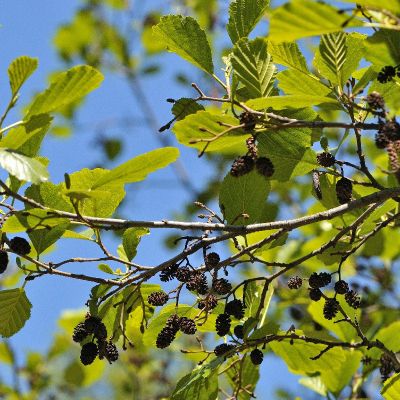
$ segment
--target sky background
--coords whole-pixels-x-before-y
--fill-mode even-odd
[[[71,173],[85,167],[92,167],[104,160],[98,143],[100,133],[107,137],[118,136],[124,139],[125,147],[122,156],[118,158],[118,163],[160,146],[157,133],[149,129],[143,121],[141,110],[124,81],[114,75],[106,74],[105,80],[100,88],[90,94],[77,115],[76,128],[70,137],[63,138],[48,136],[43,143],[42,154],[52,160],[49,169],[52,182],[61,182],[65,172]],[[0,1],[1,28],[0,53],[0,107],[5,107],[9,98],[9,85],[6,71],[10,62],[18,56],[25,55],[39,58],[39,68],[22,89],[19,106],[27,104],[32,94],[45,88],[48,74],[55,70],[64,68],[57,55],[52,44],[52,39],[59,25],[71,20],[80,2],[75,0],[62,1],[44,0],[37,2],[18,0],[19,1]],[[57,320],[64,309],[82,309],[93,284],[76,280],[62,279],[52,276],[35,280],[26,286],[27,294],[33,305],[31,317],[22,330],[11,339],[13,346],[18,349],[18,356],[21,361],[25,350],[42,351],[47,349],[57,328]],[[123,213],[133,219],[152,219],[175,218],[190,197],[177,180],[172,166],[154,174],[145,182],[126,186],[129,200],[123,204]],[[147,78],[142,81],[143,89],[148,95],[160,125],[168,121],[170,117],[170,105],[164,100],[169,97],[177,98],[194,95],[190,89],[176,83],[173,77],[177,69],[195,71],[175,55],[164,55],[162,73]],[[289,374],[283,362],[267,357],[261,368],[262,378],[256,392],[258,400],[273,399],[273,392],[278,387],[293,388],[299,392],[300,386],[296,384],[298,378]],[[136,262],[150,265],[159,263],[173,254],[160,244],[165,232],[155,231],[143,239]],[[205,160],[197,158],[194,151],[180,147],[182,162],[192,177],[196,176],[195,185],[200,188],[211,172]],[[55,261],[75,256],[90,256],[95,249],[84,242],[62,241],[51,257]],[[114,122],[127,115],[139,122],[138,126],[113,126]],[[95,265],[78,265],[68,269],[75,272],[87,268],[96,268]],[[156,1],[140,2],[141,11],[157,3]],[[6,122],[13,122],[18,119],[18,106]],[[111,250],[116,251],[117,241],[111,242]],[[0,377],[6,372],[0,364]],[[170,136],[176,146],[172,133],[164,133]]]

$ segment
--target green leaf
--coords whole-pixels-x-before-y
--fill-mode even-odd
[[[29,181],[35,183],[39,183],[47,180],[49,175],[48,174],[47,169],[42,163],[35,159],[26,156],[15,151],[11,149],[4,148],[0,148],[0,166],[6,170],[10,174],[14,176],[18,179],[22,181]]]
[[[398,400],[400,397],[400,373],[397,373],[387,380],[385,382],[382,389],[381,393],[384,399],[387,400]]]
[[[110,217],[125,196],[123,188],[123,184],[119,182],[110,182],[106,179],[108,183],[99,189],[94,189],[94,185],[101,179],[109,174],[110,171],[97,168],[93,170],[86,169],[70,174],[71,190],[64,190],[65,195],[78,204],[80,212],[84,215],[88,215],[102,217]],[[60,185],[65,188],[65,182]]]
[[[109,274],[114,275],[114,272],[111,267],[107,264],[102,263],[98,265],[98,269],[105,273]]]
[[[57,241],[64,233],[69,226],[70,225],[69,220],[65,222],[53,227],[49,227],[48,229],[36,229],[32,231],[28,232],[28,235],[38,255],[39,255],[52,245],[57,242]]]
[[[118,294],[114,295],[100,305],[98,312],[98,317],[101,318],[108,332],[112,332],[112,339],[115,343],[121,335],[123,326],[125,325],[130,313],[136,308],[140,306],[141,293],[139,287],[135,285],[130,285]]]
[[[281,181],[287,181],[296,176],[305,175],[316,167],[316,153],[310,148],[311,144],[311,129],[298,129],[295,128],[276,131],[266,131],[262,132],[258,135],[259,149],[259,155],[269,157],[274,165],[275,171],[272,178]],[[285,116],[302,119],[307,119],[312,118],[310,112],[304,110],[300,112],[289,113]]]
[[[254,171],[240,177],[233,177],[230,173],[226,176],[221,185],[219,197],[219,202],[220,208],[225,218],[229,224],[243,225],[258,222],[263,222],[263,217],[268,206],[266,202],[270,189],[270,182],[258,172]]]
[[[74,386],[79,388],[88,387],[92,385],[102,377],[106,364],[101,360],[97,358],[93,363],[87,366],[84,366],[77,360],[72,361],[66,368],[64,371],[64,378],[67,383]]]
[[[142,236],[149,234],[149,229],[145,228],[129,228],[124,231],[122,242],[124,251],[129,262],[136,256],[137,252],[137,247],[139,244]]]
[[[204,107],[200,104],[199,104],[194,100],[190,98],[181,98],[175,102],[172,108],[172,112],[178,121],[183,119],[188,115],[193,114],[201,110],[205,111],[204,110]]]
[[[349,20],[349,16],[344,13],[339,13],[337,9],[327,4],[308,0],[294,0],[279,7],[272,13],[269,40],[276,42],[287,42],[299,39],[305,37],[313,36],[337,32],[342,30],[342,24],[348,22],[346,27],[360,26],[362,23],[355,19]]]
[[[357,69],[361,60],[365,53],[365,45],[367,36],[357,32],[354,32],[346,34],[346,41],[347,53],[345,61],[342,69],[342,73],[345,79],[349,79]]]
[[[235,44],[240,39],[248,36],[257,24],[269,7],[269,0],[235,0],[230,3],[229,10],[229,21],[226,28],[233,44]]]
[[[168,304],[161,309],[160,313],[153,318],[147,328],[143,336],[143,343],[146,345],[151,346],[155,345],[156,339],[159,333],[165,326],[167,319],[172,315],[176,313],[180,316],[185,316],[190,317],[193,309],[193,307],[188,305],[183,304],[179,304],[177,308],[175,304]]]
[[[339,32],[322,36],[319,49],[314,60],[314,64],[320,74],[329,80],[334,84],[343,87],[346,82],[357,68],[360,61],[364,53],[364,44],[365,36],[358,33],[347,34],[343,32]]]
[[[155,38],[163,44],[168,50],[177,54],[194,65],[212,75],[214,70],[210,46],[205,33],[194,18],[190,17],[184,17],[180,15],[169,15],[161,18],[159,23],[153,27],[153,31]]]
[[[370,66],[364,70],[362,74],[359,78],[356,84],[353,89],[353,93],[357,94],[364,90],[370,82],[376,78],[377,77],[377,73],[374,69],[374,68]],[[361,70],[359,70],[355,72],[361,72]],[[357,74],[355,73],[354,72],[353,76]]]
[[[294,340],[292,345],[289,340],[285,340],[278,342],[271,342],[270,346],[274,353],[283,359],[293,373],[305,375],[320,374],[322,382],[325,384],[328,390],[334,393],[338,393],[346,386],[357,370],[362,356],[362,352],[345,350],[339,347],[334,347],[315,360],[311,359],[319,354],[324,350],[326,346],[317,344],[313,344]]]
[[[380,0],[361,0],[359,1],[357,0],[357,5],[368,7],[379,10],[385,10],[390,11],[396,14],[400,14],[400,4],[398,0],[386,0],[383,2]],[[349,2],[354,3],[354,1],[352,0],[342,0],[345,2]]]
[[[258,110],[269,108],[277,110],[282,110],[288,108],[304,108],[309,106],[313,106],[323,104],[333,104],[338,105],[337,99],[320,96],[300,94],[293,94],[295,95],[280,96],[262,97],[250,100],[246,102],[246,105],[251,108]]]
[[[321,101],[321,97],[327,98],[325,96],[331,93],[331,89],[323,83],[316,77],[310,74],[302,74],[300,77],[298,71],[293,69],[289,69],[281,72],[276,76],[279,82],[278,86],[288,95],[301,95],[302,97],[315,96]],[[309,102],[312,103],[311,97]],[[328,99],[331,101],[334,99]]]
[[[173,393],[172,392],[171,400],[205,400],[216,399],[218,395],[218,375],[216,372],[218,368],[223,361],[221,357],[210,362],[197,367],[190,373],[179,380]]]
[[[259,38],[252,41],[245,39],[239,40],[234,47],[232,60],[231,60],[234,71],[236,75],[246,88],[251,97],[259,97],[268,96],[273,89],[274,77],[276,68],[272,62],[272,58],[267,51],[267,45],[264,39]]]
[[[38,59],[25,56],[21,56],[12,61],[12,62],[9,66],[8,71],[9,81],[12,93],[14,97],[24,83],[37,68],[38,64]]]
[[[348,342],[357,339],[357,334],[354,329],[350,324],[344,323],[335,323],[335,319],[340,319],[340,317],[336,318],[332,320],[328,320],[323,317],[323,310],[324,302],[325,301],[321,300],[317,302],[311,302],[308,307],[307,310],[315,322],[316,322],[325,328],[330,332],[332,332],[341,340]],[[361,314],[359,310],[355,310],[349,306],[344,300],[343,296],[337,296],[337,300],[338,300],[341,306],[350,318],[359,318]]]
[[[51,125],[52,117],[48,114],[40,114],[33,116],[22,125],[8,131],[7,135],[0,140],[0,147],[9,148],[7,149],[17,150],[27,156],[32,157],[36,156],[38,153],[42,142]]]
[[[24,289],[16,288],[17,289],[4,290],[0,291],[0,335],[3,337],[10,337],[19,331],[23,327],[30,316],[32,306],[25,293]]]
[[[400,31],[383,29],[380,29],[371,36],[368,37],[366,41],[366,47],[365,58],[373,64],[378,70],[387,65],[391,65],[394,66],[400,64],[400,47],[397,45],[400,41]]]
[[[8,342],[7,341],[4,341],[0,342],[0,362],[5,363],[11,365],[14,363],[14,355],[12,350]]]
[[[254,365],[251,361],[250,357],[246,356],[240,362],[238,368],[240,371],[240,382],[242,387],[246,387],[247,391],[240,391],[235,399],[240,400],[249,400],[255,397],[250,395],[254,392],[255,386],[259,379],[260,375],[259,371],[259,367]],[[229,383],[234,391],[237,386],[237,369],[231,367],[226,373],[229,378]]]
[[[309,74],[309,72],[306,61],[303,55],[300,51],[297,43],[293,42],[286,42],[280,43],[268,42],[268,50],[269,54],[273,57],[274,62],[288,67],[292,69],[305,74]]]
[[[328,396],[327,395],[327,389],[325,385],[319,376],[315,376],[317,377],[307,377],[299,379],[299,383],[324,397]]]
[[[25,195],[31,199],[47,207],[65,211],[73,211],[72,205],[64,198],[63,193],[63,184],[59,184],[57,185],[51,182],[44,182],[39,185],[32,185],[25,190]],[[47,214],[47,218],[49,217]]]
[[[58,74],[47,90],[39,94],[35,99],[29,110],[28,115],[29,117],[36,114],[48,113],[55,111],[80,99],[99,86],[103,79],[103,75],[99,71],[92,67],[85,65],[80,65],[72,68],[65,72]]]
[[[400,327],[400,320],[392,323],[387,326],[382,327],[376,334],[372,340],[378,340],[384,344],[386,348],[394,352],[398,352],[400,349],[400,339],[398,334]],[[372,357],[379,358],[380,350],[374,348],[369,351]]]
[[[179,149],[172,147],[166,147],[158,149],[142,154],[120,165],[112,170],[107,172],[91,186],[91,190],[102,188],[110,184],[114,185],[131,183],[140,181],[146,178],[148,174],[165,167],[176,160],[179,155]]]
[[[179,142],[187,146],[196,148],[202,151],[211,152],[241,153],[246,152],[245,139],[249,136],[240,128],[230,131],[222,135],[222,132],[226,131],[227,127],[222,125],[234,126],[239,125],[239,121],[232,116],[219,114],[213,114],[207,111],[199,111],[195,114],[191,114],[174,125],[173,130]],[[210,142],[209,139],[217,138]],[[199,141],[206,140],[206,142]]]
[[[347,78],[343,76],[342,69],[345,62],[347,53],[346,40],[346,34],[343,32],[338,32],[325,35],[322,36],[320,42],[319,51],[316,56],[314,63],[320,74],[331,81],[333,83],[342,87]]]

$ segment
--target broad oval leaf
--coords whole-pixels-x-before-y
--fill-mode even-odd
[[[74,102],[83,97],[99,86],[103,79],[103,75],[96,69],[87,65],[81,65],[72,68],[65,72],[58,74],[47,90],[39,94],[35,99],[28,112],[28,117],[33,115],[52,112]]]
[[[302,108],[310,106],[314,106],[322,104],[326,104],[339,105],[337,99],[322,96],[299,94],[293,94],[295,95],[280,96],[262,97],[250,100],[246,102],[246,105],[251,108],[258,110],[269,108],[277,110],[282,110],[288,108]]]
[[[398,400],[400,397],[400,373],[395,373],[392,377],[385,381],[384,385],[381,392],[382,395],[385,400]]]
[[[190,98],[181,98],[175,102],[171,110],[174,116],[175,116],[177,120],[181,120],[183,119],[188,115],[193,114],[201,110],[205,111],[204,110],[204,106],[203,106],[195,101],[194,99]]]
[[[306,61],[298,46],[296,42],[286,42],[280,43],[268,42],[268,52],[273,56],[274,62],[291,68],[304,73],[308,74],[309,72]]]
[[[224,360],[220,357],[215,359],[209,363],[205,363],[204,365],[196,367],[193,371],[179,380],[173,393],[172,392],[171,400],[205,400],[216,399],[218,396],[218,369]]]
[[[368,7],[372,7],[371,8],[380,10],[391,11],[396,14],[400,14],[400,2],[397,0],[384,0],[386,1],[378,0],[357,0],[357,5]],[[349,2],[354,3],[354,1],[352,0],[342,0],[345,2]]]
[[[24,83],[36,69],[38,65],[38,59],[25,56],[21,56],[12,61],[8,69],[9,82],[11,87],[12,95],[15,96],[21,87]]]
[[[241,128],[235,129],[227,129],[231,126],[236,126],[240,124],[238,120],[231,116],[219,114],[213,114],[207,111],[200,111],[195,114],[191,114],[174,125],[173,130],[179,142],[185,145],[199,149],[200,151],[211,152],[242,153],[246,151],[245,140],[248,135]]]
[[[229,21],[227,27],[227,31],[231,39],[232,43],[236,43],[240,39],[248,36],[267,10],[270,2],[269,0],[236,0],[231,2],[229,9]]]
[[[307,174],[317,166],[315,153],[306,142],[310,141],[310,134],[308,129],[293,129],[288,129],[271,132],[266,131],[259,135],[259,155],[269,157],[274,165],[275,171],[272,178],[280,181],[287,181],[296,176]]]
[[[337,32],[342,30],[342,24],[347,23],[346,27],[361,26],[363,23],[355,19],[350,20],[346,13],[338,13],[339,10],[327,4],[317,2],[310,0],[295,0],[285,4],[274,11],[271,18],[271,23],[269,39],[276,42],[287,42],[299,39],[305,37]]]
[[[253,171],[241,177],[234,177],[229,174],[226,176],[222,183],[219,196],[219,202],[220,208],[225,218],[229,224],[244,225],[259,222],[264,222],[268,206],[266,202],[271,187],[270,182],[256,171]]]
[[[247,39],[242,39],[237,42],[233,50],[232,65],[236,75],[246,88],[252,97],[261,97],[268,96],[273,88],[274,79],[276,68],[272,62],[272,58],[267,51],[267,43],[262,39],[259,38],[249,42]]]
[[[209,74],[213,74],[214,70],[210,46],[205,33],[194,18],[190,17],[184,17],[180,15],[169,15],[161,18],[159,23],[153,27],[153,33],[158,40],[163,43],[167,50],[175,53]]]
[[[149,229],[145,228],[129,228],[124,231],[122,242],[125,255],[128,261],[130,261],[136,256],[137,252],[137,247],[141,241],[141,237],[150,233]]]
[[[49,175],[46,166],[39,161],[35,159],[26,156],[22,154],[11,149],[4,148],[0,148],[0,166],[6,170],[10,174],[14,176],[18,179],[22,181],[28,181],[37,184],[48,180]]]
[[[122,164],[105,174],[93,184],[92,189],[96,189],[109,184],[124,184],[136,182],[143,180],[150,173],[165,167],[176,160],[179,155],[179,149],[172,147],[167,147],[163,148],[160,148],[138,156]]]
[[[319,373],[322,381],[331,392],[338,393],[346,386],[357,370],[362,356],[362,352],[346,350],[339,347],[335,347],[323,354],[318,359],[310,359],[316,356],[325,349],[324,345],[308,343],[295,340],[292,345],[289,339],[278,342],[277,341],[269,343],[273,352],[284,360],[292,372],[304,375],[309,375]]]
[[[30,316],[32,306],[26,295],[24,289],[16,288],[17,289],[4,290],[0,291],[0,335],[3,337],[10,337],[20,330],[23,327]]]

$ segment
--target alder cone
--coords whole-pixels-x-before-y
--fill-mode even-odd
[[[229,315],[230,314],[222,313],[224,314],[219,314],[216,319],[216,333],[220,336],[224,336],[229,333],[231,325],[231,319]]]
[[[259,365],[262,363],[263,359],[263,354],[261,350],[257,349],[253,349],[250,354],[250,356],[251,362],[255,365]]]
[[[80,342],[84,340],[88,335],[88,332],[85,326],[85,324],[86,323],[82,322],[78,324],[74,329],[72,338],[74,342]]]
[[[255,163],[253,158],[249,156],[241,156],[234,161],[231,168],[230,173],[233,177],[239,177],[244,175],[252,171]]]
[[[172,342],[175,338],[176,332],[174,329],[168,327],[164,327],[158,335],[156,341],[156,347],[162,349],[168,347]]]
[[[225,355],[228,352],[235,348],[237,346],[230,344],[223,343],[221,344],[216,346],[214,350],[214,352],[217,357]]]
[[[344,178],[339,179],[336,184],[336,193],[338,201],[340,204],[344,204],[349,202],[350,200],[351,202],[352,194],[352,184],[350,180],[346,178],[342,177]]]
[[[243,112],[239,117],[240,124],[244,124],[244,130],[247,131],[253,131],[255,128],[257,119],[256,119],[255,115],[249,112]]]
[[[324,152],[317,155],[317,163],[323,167],[331,167],[335,164],[336,160],[334,156],[330,153],[328,152]]]
[[[105,350],[105,356],[110,363],[117,361],[119,357],[119,354],[116,345],[110,341],[106,343]]]
[[[10,240],[9,245],[12,251],[13,251],[18,254],[25,255],[29,254],[31,250],[31,247],[27,240],[21,237],[14,237],[14,238]]]
[[[9,259],[8,258],[8,253],[5,251],[4,250],[0,250],[0,273],[4,273],[6,271],[8,264]]]
[[[92,342],[88,342],[90,343],[87,343],[82,346],[80,358],[83,365],[89,365],[93,363],[96,358],[98,354],[98,348],[96,344]]]
[[[189,318],[185,317],[181,317],[179,322],[180,328],[180,330],[184,333],[188,335],[192,335],[196,333],[197,329],[195,322],[195,321]]]
[[[275,171],[274,166],[272,162],[269,158],[265,157],[261,157],[256,160],[256,168],[259,173],[265,177],[268,178],[272,177]]]
[[[227,294],[232,290],[232,286],[230,282],[224,278],[221,278],[214,281],[213,280],[212,286],[213,290],[219,295],[223,295]]]
[[[301,277],[297,276],[296,276],[289,278],[289,279],[287,283],[289,289],[294,290],[299,289],[302,285],[303,282]]]
[[[324,317],[328,320],[330,320],[334,318],[338,312],[339,310],[339,304],[337,300],[333,298],[328,298],[327,300],[326,298],[325,304],[323,310]]]

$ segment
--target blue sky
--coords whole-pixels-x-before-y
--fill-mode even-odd
[[[3,108],[8,100],[9,90],[6,71],[9,64],[16,56],[27,55],[39,58],[39,68],[22,90],[20,106],[26,104],[33,93],[46,87],[47,74],[56,69],[63,68],[52,45],[52,38],[59,24],[70,20],[80,2],[72,0],[66,1],[43,0],[39,2],[20,0],[0,3],[1,24],[0,91]],[[99,122],[117,119],[127,115],[139,119],[143,118],[139,107],[121,78],[107,75],[103,85],[90,95],[78,114],[76,128],[71,137],[67,138],[48,137],[45,141],[42,154],[53,160],[49,168],[52,182],[62,181],[65,172],[72,172],[85,167],[92,167],[102,160],[101,153],[95,145]],[[56,322],[62,310],[83,308],[92,284],[50,276],[35,280],[27,286],[27,293],[33,305],[32,316],[21,331],[10,340],[19,350],[20,358],[25,350],[41,351],[47,348],[56,329]],[[171,166],[164,171],[153,175],[148,181],[126,187],[130,199],[124,204],[123,211],[133,219],[161,219],[174,216],[189,198],[187,193],[179,184]],[[175,83],[173,75],[178,68],[185,70],[191,68],[171,54],[164,57],[162,75],[148,77],[141,83],[148,94],[161,126],[170,118],[170,105],[164,101],[168,97],[176,98],[192,95],[191,90]],[[136,155],[161,146],[155,133],[144,125],[137,127],[104,128],[104,135],[117,134],[125,139],[126,147],[119,163]],[[258,388],[258,399],[271,399],[274,388],[281,386],[287,387],[297,381],[296,377],[289,376],[283,362],[275,361],[268,357],[262,367],[262,381]],[[153,232],[150,236],[144,239],[140,248],[137,261],[149,265],[158,263],[170,255],[160,242],[165,232]],[[199,160],[194,151],[181,148],[182,154],[181,159],[190,174],[196,176],[198,188],[210,173],[204,160]],[[74,256],[90,256],[93,249],[88,247],[86,243],[64,241],[51,256],[56,260]],[[75,271],[96,266],[80,265],[69,268]],[[7,122],[12,122],[18,118],[18,111],[13,113]],[[115,249],[117,242],[111,242]]]

